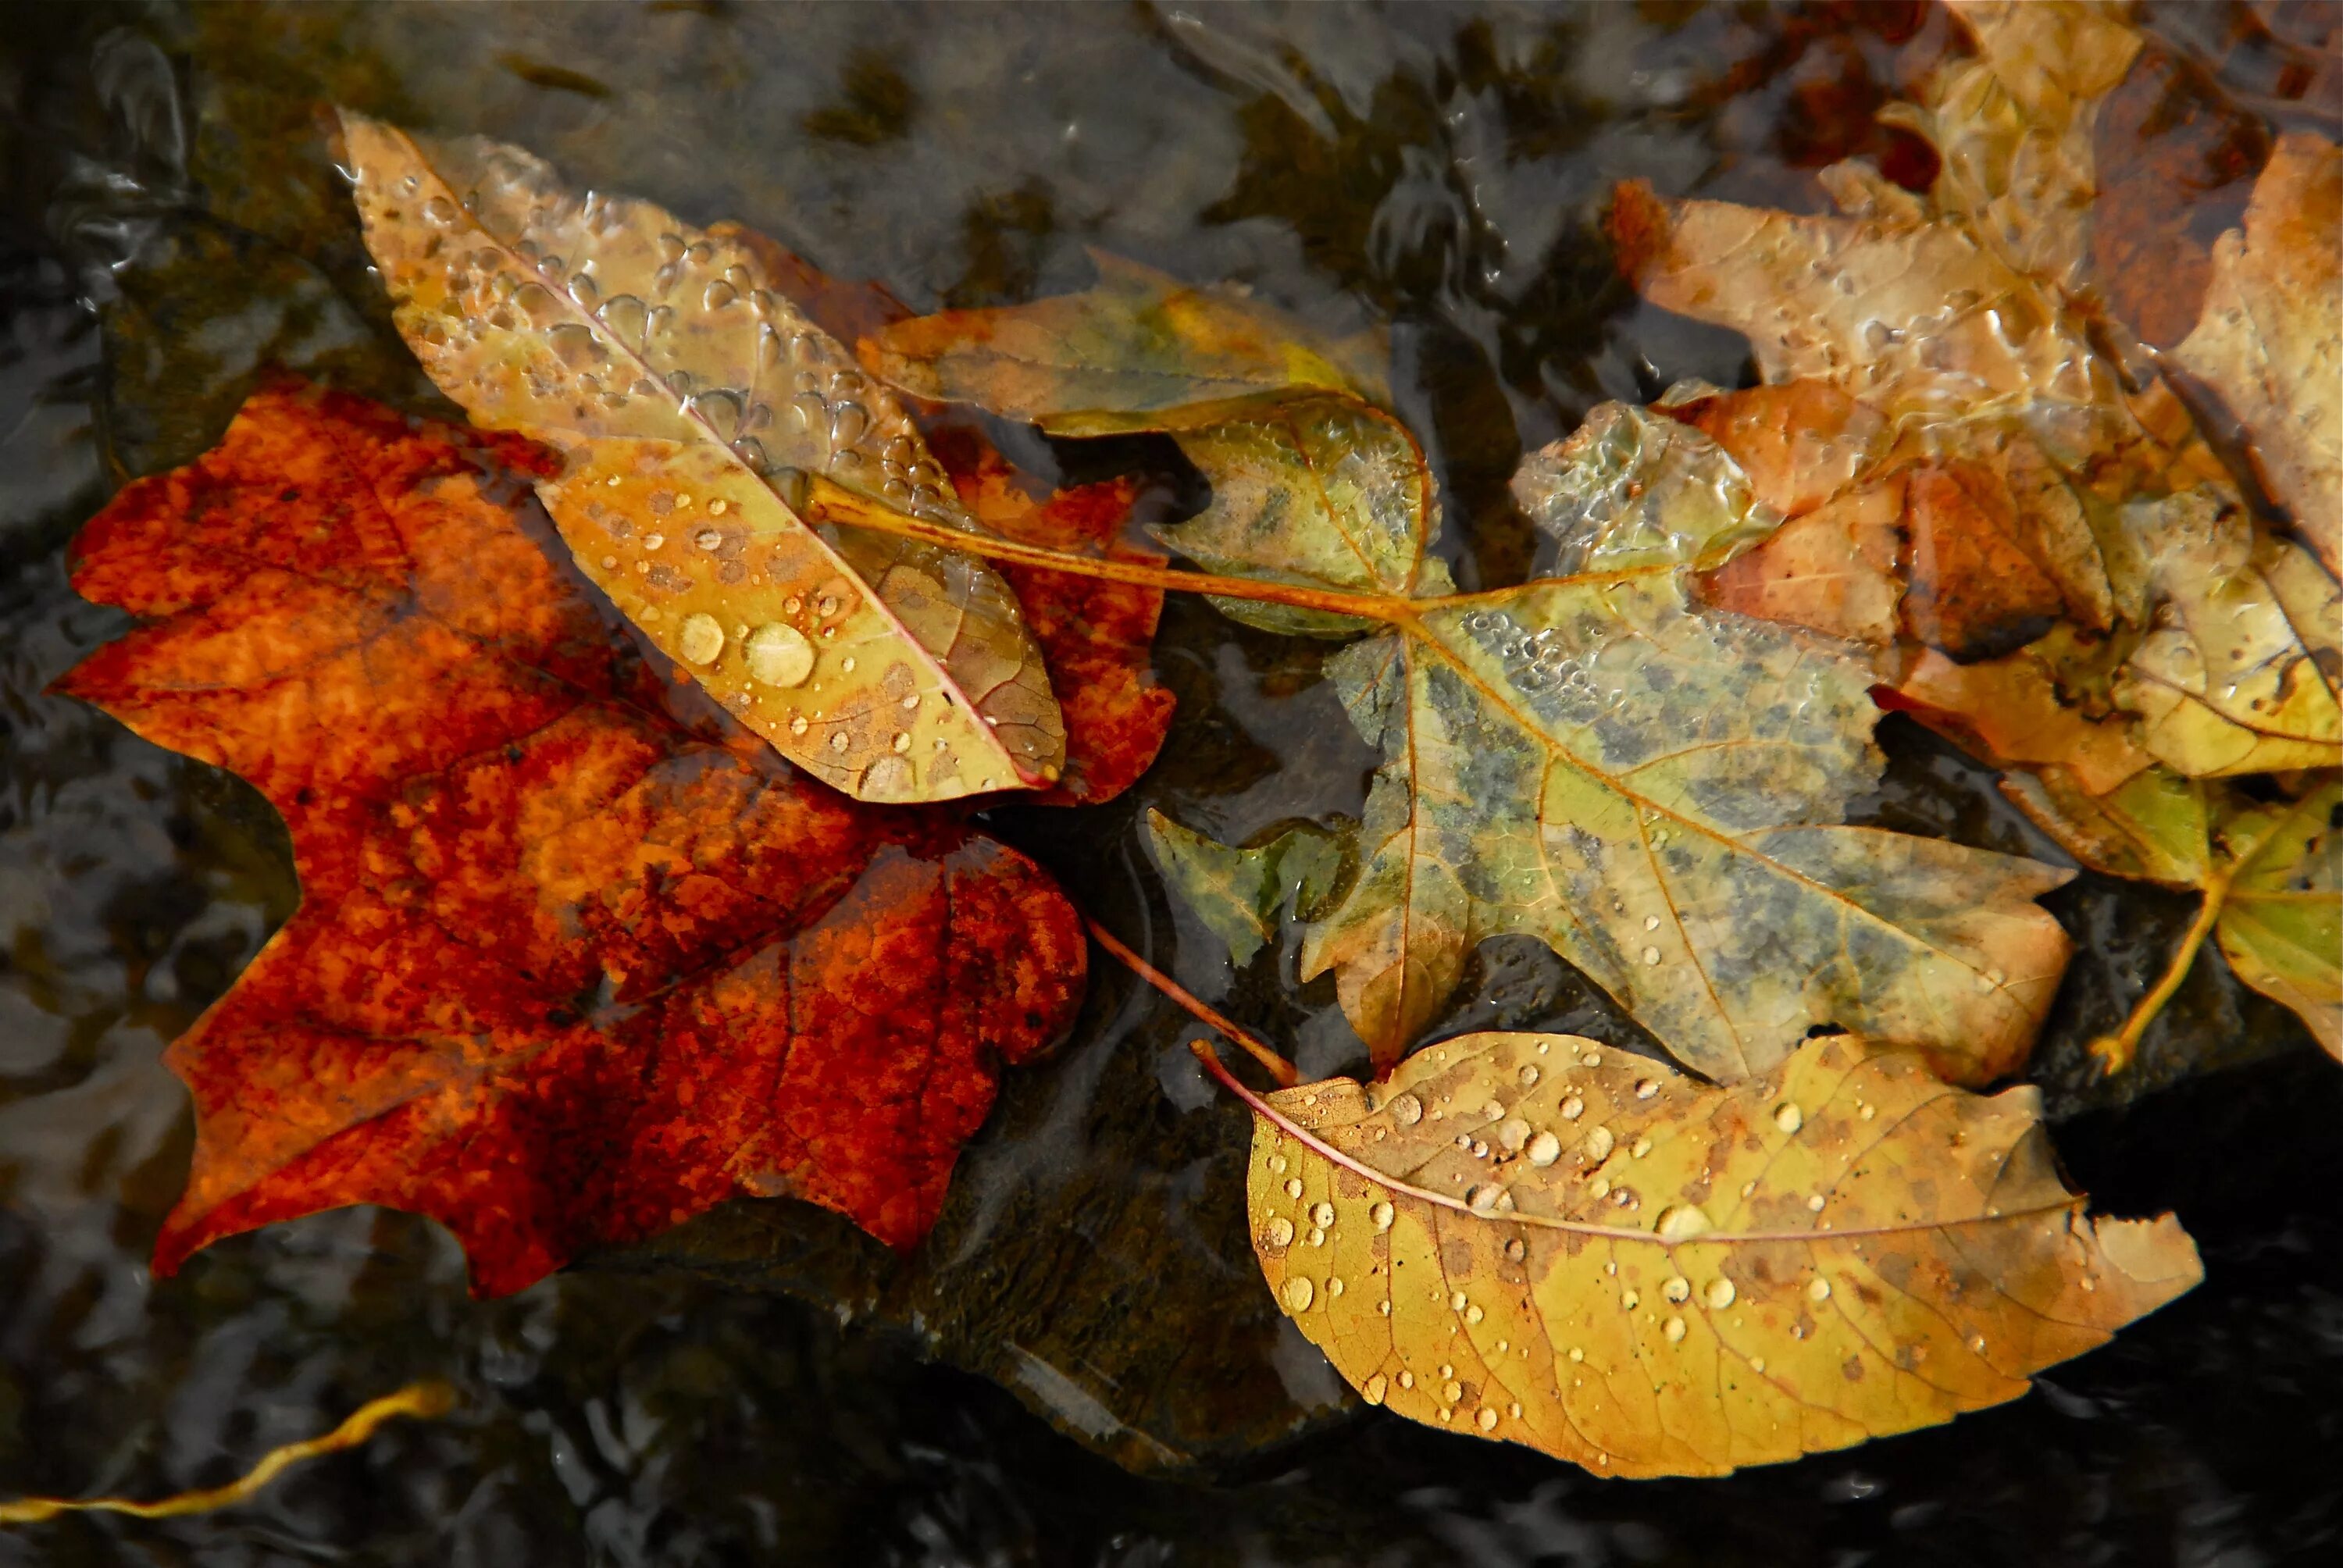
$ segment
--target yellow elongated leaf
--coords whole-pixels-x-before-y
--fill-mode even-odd
[[[2246,427],[2264,484],[2334,574],[2343,577],[2343,259],[2337,236],[2343,232],[2343,150],[2312,132],[2294,132],[2281,137],[2254,189],[2243,230],[2226,233],[2215,246],[2212,277],[2197,324],[2174,356],[2214,387]]]
[[[2295,799],[2272,803],[2247,799],[2225,783],[2191,779],[2155,767],[2105,793],[2094,794],[2067,769],[2048,767],[2036,775],[2012,775],[2001,783],[2005,793],[2083,863],[2096,869],[2198,891],[2204,900],[2197,918],[2175,951],[2162,979],[2150,988],[2119,1032],[2094,1045],[2111,1070],[2128,1065],[2147,1028],[2178,988],[2207,935],[2216,941],[2239,980],[2294,1010],[2328,1052],[2343,1060],[2343,779],[2316,779]]]
[[[1761,1080],[1718,1089],[1576,1037],[1480,1033],[1424,1049],[1375,1089],[1337,1080],[1258,1097],[1248,1196],[1256,1254],[1278,1302],[1363,1397],[1430,1426],[1529,1445],[1607,1475],[1715,1474],[1849,1445],[2017,1398],[2034,1372],[2103,1343],[2119,1327],[2177,1297],[2202,1277],[2194,1245],[2174,1220],[2094,1220],[2060,1181],[2031,1088],[1981,1098],[1941,1083],[1920,1056],[1843,1036],[1814,1039]]]
[[[2185,775],[2201,777],[2334,766],[2343,761],[2343,709],[2337,694],[2343,678],[2343,592],[2309,553],[2293,541],[2257,536],[2242,512],[2225,508],[2212,493],[2200,491],[2137,508],[2137,531],[2148,542],[2161,605],[2157,626],[2133,652],[2117,685],[2117,699],[2141,716],[2140,745]]]
[[[767,477],[785,468],[812,471],[932,520],[973,528],[901,409],[789,301],[773,292],[753,251],[628,196],[573,192],[532,155],[480,138],[438,141],[345,113],[342,132],[367,242],[395,301],[397,323],[428,374],[482,426],[520,432],[557,450],[566,467],[538,487],[580,567],[658,646],[792,761],[849,794],[872,800],[926,800],[1049,782],[1063,763],[1063,722],[1013,595],[990,567],[956,553],[869,532],[828,538],[795,516]]]
[[[1232,290],[1195,287],[1139,264],[1093,251],[1100,276],[1091,290],[1014,307],[952,311],[896,324],[865,342],[863,357],[874,373],[919,397],[969,403],[1066,435],[1094,434],[1126,425],[1090,416],[1128,416],[1295,388],[1319,388],[1383,397],[1379,352],[1371,345],[1321,345],[1299,323]]]

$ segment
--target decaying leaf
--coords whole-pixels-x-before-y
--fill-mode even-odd
[[[2119,713],[2092,717],[2060,697],[2061,653],[2075,642],[2071,636],[2055,632],[2039,642],[1996,659],[1961,665],[1932,649],[1922,649],[1902,668],[1893,684],[1874,694],[1888,708],[1906,710],[1996,767],[2064,767],[2088,793],[2104,794],[2150,766],[2154,759],[2135,742],[2131,725]]]
[[[1275,934],[1287,910],[1304,920],[1315,918],[1337,886],[1347,857],[1342,837],[1311,824],[1289,828],[1255,847],[1231,847],[1203,837],[1151,809],[1146,818],[1148,849],[1167,885],[1210,931],[1227,945],[1232,964],[1245,966]]]
[[[287,817],[304,900],[226,999],[168,1052],[199,1112],[194,1173],[156,1247],[159,1274],[219,1237],[324,1209],[371,1201],[433,1215],[462,1239],[482,1293],[518,1290],[591,1244],[643,1238],[737,1193],[789,1193],[836,1209],[893,1246],[915,1242],[937,1213],[957,1151],[991,1104],[998,1068],[1047,1049],[1079,1004],[1086,957],[1079,918],[1045,875],[1018,853],[956,824],[858,806],[811,782],[738,730],[689,730],[662,710],[660,686],[564,571],[525,486],[489,459],[538,460],[510,437],[494,447],[338,394],[285,389],[257,395],[202,461],[126,487],[80,538],[75,586],[151,622],[92,656],[62,683],[155,741],[237,771]]]
[[[1380,401],[1383,395],[1379,356],[1370,345],[1317,345],[1299,324],[1232,290],[1194,287],[1139,264],[1093,251],[1100,280],[1091,290],[1015,307],[947,312],[891,326],[860,346],[871,371],[920,397],[975,405],[1067,436],[1098,432],[1089,415],[1127,416],[1302,387],[1355,392]]]
[[[2281,137],[2254,189],[2243,232],[2230,231],[2215,246],[2212,279],[2197,326],[2175,351],[2176,359],[2211,385],[2247,427],[2263,483],[2334,575],[2343,576],[2343,258],[2337,236],[2343,233],[2343,150],[2314,133],[2298,132]]]
[[[832,340],[770,286],[754,246],[698,230],[644,201],[568,190],[545,164],[518,149],[475,138],[440,142],[347,113],[341,125],[367,242],[396,303],[398,327],[432,377],[483,426],[528,434],[567,459],[538,488],[582,569],[657,643],[749,726],[815,776],[861,799],[926,800],[1051,782],[1063,764],[1063,723],[1013,596],[996,572],[966,556],[869,532],[829,539],[797,518],[766,478],[779,468],[812,471],[922,517],[973,528],[908,417]]]
[[[1782,518],[1760,501],[1745,473],[1719,443],[1686,425],[1623,403],[1599,405],[1565,440],[1525,457],[1510,483],[1513,497],[1536,527],[1554,542],[1554,575],[1564,576],[1650,566],[1716,566],[1774,532]]]
[[[2141,1035],[2187,972],[2205,937],[2212,935],[2239,980],[2294,1010],[2329,1052],[2343,1060],[2343,779],[2315,781],[2294,800],[2258,801],[2220,782],[2187,779],[2162,768],[2149,769],[2111,790],[2094,793],[2063,768],[2005,779],[2003,791],[2083,863],[2094,869],[2197,891],[2204,897],[2199,914],[2157,986],[2152,987],[2119,1033],[2094,1044],[2111,1071],[2128,1065]]]
[[[1378,1087],[1335,1080],[1257,1098],[1249,1216],[1264,1276],[1288,1313],[1366,1400],[1439,1428],[1529,1445],[1607,1475],[1717,1474],[1932,1424],[2024,1394],[2032,1373],[2102,1344],[2116,1329],[2180,1295],[2202,1277],[2194,1245],[2175,1220],[2093,1220],[2059,1180],[2031,1087],[1982,1098],[1943,1084],[1919,1055],[1836,1035],[1811,1040],[1762,1077],[1721,1089],[1577,1037],[1479,1033],[1424,1049]]]
[[[2136,530],[2147,542],[2162,604],[2156,627],[2133,652],[2117,689],[2117,700],[2142,715],[2141,746],[2186,775],[2200,777],[2335,766],[2343,761],[2343,709],[2337,694],[2343,682],[2343,592],[2308,552],[2290,540],[2258,536],[2243,514],[2202,490],[2136,509]]]
[[[2121,84],[2142,46],[2142,37],[2125,23],[2125,6],[2077,0],[1954,0],[1951,6],[1977,44],[1977,55],[1955,62],[1923,85],[1924,103],[1889,105],[1880,117],[1915,129],[1936,147],[1942,163],[1929,197],[1937,213],[1957,218],[2013,268],[2070,291],[2079,287],[2090,252],[2087,220],[2097,191],[2093,129],[2099,101]]]

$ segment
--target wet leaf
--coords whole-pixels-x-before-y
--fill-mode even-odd
[[[1347,858],[1343,838],[1310,823],[1288,829],[1257,846],[1232,847],[1198,834],[1151,809],[1146,815],[1148,849],[1166,884],[1209,930],[1227,945],[1232,964],[1243,967],[1278,933],[1282,918],[1289,911],[1302,920],[1315,919],[1337,887]]]
[[[1423,451],[1404,426],[1350,397],[1304,394],[1202,405],[1134,419],[1129,427],[1168,431],[1213,488],[1209,506],[1189,521],[1156,530],[1158,538],[1209,569],[1403,598],[1439,594],[1453,588],[1444,562],[1427,552],[1440,533],[1436,500]],[[1356,618],[1286,606],[1217,598],[1214,606],[1242,623],[1286,635],[1347,636],[1366,628]]]
[[[2343,592],[2308,551],[2293,541],[2258,536],[2242,512],[2226,508],[2207,491],[2136,508],[2135,528],[2148,546],[2163,605],[2156,626],[2133,652],[2116,690],[2118,700],[2142,716],[2140,745],[2186,775],[2199,777],[2334,766],[2343,759],[2343,710],[2337,690],[2343,678]]]
[[[1554,573],[1563,576],[1648,566],[1715,566],[1772,533],[1782,519],[1776,512],[1760,503],[1745,473],[1717,442],[1679,422],[1626,404],[1600,404],[1564,441],[1525,457],[1510,485],[1523,511],[1554,542]]]
[[[1176,710],[1176,699],[1153,675],[1151,649],[1162,606],[1163,590],[1021,566],[1003,566],[1001,573],[1017,597],[1061,702],[1066,727],[1064,772],[1050,788],[1027,799],[1037,805],[1097,805],[1118,796],[1145,773],[1161,749]],[[1125,538],[1138,487],[1127,478],[1075,487],[1037,498],[1024,487],[1015,470],[980,433],[960,427],[944,432],[936,447],[963,505],[990,533],[1083,557],[1160,563],[1166,558]]]
[[[1959,219],[2011,267],[2071,291],[2080,286],[2090,252],[2088,225],[2097,188],[2093,130],[2100,102],[2123,81],[2144,42],[2117,6],[2056,0],[1953,0],[1951,7],[1977,43],[1977,55],[1952,63],[1924,85],[1922,104],[1891,104],[1881,118],[1916,130],[1937,148],[1942,166],[1928,196],[1937,213]]]
[[[2212,278],[2197,327],[2174,352],[2177,361],[2210,384],[2246,427],[2258,475],[2332,574],[2343,575],[2343,265],[2336,237],[2343,229],[2343,150],[2312,132],[2282,136],[2256,186],[2243,231],[2229,231],[2215,246]]]
[[[1084,416],[1131,416],[1303,387],[1353,392],[1378,401],[1384,397],[1380,354],[1369,346],[1317,344],[1303,326],[1232,290],[1194,287],[1139,264],[1094,250],[1100,282],[1086,292],[1005,307],[950,311],[892,326],[864,342],[862,357],[874,374],[916,396],[939,401],[969,403],[1066,435],[1091,434],[1121,423]]]
[[[1578,1037],[1481,1033],[1423,1050],[1373,1090],[1342,1079],[1282,1091],[1257,1101],[1249,1215],[1264,1277],[1282,1305],[1365,1399],[1443,1430],[1527,1444],[1606,1475],[1716,1474],[1933,1424],[2023,1395],[2032,1373],[2087,1351],[2202,1278],[2195,1247],[2175,1220],[2093,1220],[2059,1180],[2031,1087],[1982,1098],[1943,1084],[1920,1055],[1840,1036],[1809,1040],[1762,1079],[1720,1089]]]
[[[75,586],[152,623],[85,660],[63,684],[153,740],[236,771],[287,816],[304,896],[299,910],[232,990],[168,1054],[199,1112],[195,1171],[156,1246],[158,1273],[219,1237],[327,1208],[371,1201],[433,1215],[462,1239],[484,1294],[520,1289],[589,1245],[646,1237],[737,1193],[790,1194],[835,1209],[892,1246],[909,1246],[933,1222],[960,1143],[985,1117],[1000,1062],[1028,1059],[1055,1041],[1080,1000],[1085,951],[1077,916],[1044,874],[1017,853],[956,825],[845,802],[716,719],[694,730],[664,712],[661,688],[569,578],[520,480],[489,459],[542,460],[516,440],[490,448],[347,397],[287,389],[256,396],[216,450],[190,467],[131,485],[83,533]]]
[[[1910,712],[1983,759],[2001,767],[2056,767],[2069,769],[2079,786],[2091,794],[2104,794],[2151,765],[2153,759],[2136,743],[2130,723],[2120,714],[2092,716],[2061,697],[2060,681],[2070,637],[2056,632],[2038,643],[1997,658],[1962,666],[1930,648],[1920,650],[1879,696],[1885,706]]]
[[[2343,1060],[2343,779],[2314,779],[2297,799],[2258,801],[2220,782],[2191,779],[2156,767],[2108,792],[2093,794],[2062,768],[2006,779],[2004,792],[2082,862],[2093,869],[2198,891],[2204,900],[2197,920],[2172,959],[2165,981],[2151,989],[2121,1033],[2093,1047],[2112,1071],[2128,1065],[2142,1032],[2185,975],[2207,933],[2213,937],[2240,980],[2295,1010],[2328,1051]]]
[[[528,434],[567,459],[538,488],[582,568],[639,626],[746,724],[816,777],[862,799],[924,800],[1054,781],[1063,760],[1063,723],[1012,593],[991,568],[960,555],[865,531],[830,540],[801,523],[766,479],[779,468],[808,469],[928,518],[973,528],[906,415],[769,282],[752,246],[698,230],[645,202],[598,193],[581,196],[527,152],[476,138],[435,142],[352,114],[341,121],[367,239],[397,304],[396,321],[428,373],[482,425]]]

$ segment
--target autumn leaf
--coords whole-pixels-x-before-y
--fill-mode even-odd
[[[2188,779],[2161,768],[2147,769],[2111,790],[2093,791],[2063,768],[2005,779],[2003,791],[2079,860],[2094,869],[2201,893],[2199,912],[2166,968],[2117,1032],[2092,1045],[2109,1072],[2129,1065],[2143,1034],[2187,976],[2206,938],[2213,938],[2238,980],[2294,1010],[2329,1052],[2343,1060],[2343,781],[2328,775],[2291,800],[2258,801],[2225,784]]]
[[[2281,138],[2254,188],[2243,232],[2230,230],[2215,247],[2212,277],[2197,327],[2174,352],[2176,360],[2211,385],[2247,429],[2257,468],[2268,493],[2288,509],[2296,527],[2334,575],[2343,576],[2343,264],[2336,237],[2343,229],[2343,150],[2314,133],[2297,131]]]
[[[1146,817],[1147,848],[1166,885],[1226,947],[1233,965],[1245,966],[1278,931],[1282,917],[1289,911],[1303,920],[1316,917],[1336,890],[1347,861],[1345,837],[1309,823],[1286,829],[1256,846],[1232,848],[1205,838],[1151,809]]]
[[[1301,325],[1234,290],[1194,287],[1134,262],[1093,250],[1100,281],[1089,291],[1013,307],[946,312],[890,326],[861,345],[862,358],[872,373],[919,397],[974,405],[1064,435],[1098,434],[1100,424],[1085,416],[1129,416],[1299,387],[1355,392],[1378,402],[1384,397],[1377,346],[1317,344]]]
[[[1930,1425],[2022,1395],[2032,1373],[2103,1344],[2115,1330],[2178,1296],[2202,1278],[2196,1249],[2176,1221],[2094,1220],[2061,1182],[2030,1086],[1984,1098],[1943,1084],[1920,1055],[1839,1035],[1811,1040],[1763,1076],[1723,1089],[1575,1036],[1470,1034],[1419,1051],[1378,1087],[1339,1079],[1248,1099],[1256,1112],[1248,1214],[1264,1278],[1287,1312],[1366,1401],[1443,1430],[1525,1444],[1607,1475],[1718,1474]]]
[[[2136,529],[2148,544],[2163,606],[2156,626],[2133,651],[2116,689],[2117,699],[2142,716],[2140,744],[2158,759],[2194,778],[2343,764],[2343,711],[2337,692],[2343,680],[2343,592],[2308,551],[2290,540],[2258,536],[2244,515],[2202,490],[2137,509]]]
[[[1962,665],[1932,649],[1922,649],[1874,697],[1888,709],[1908,712],[1996,767],[2063,767],[2089,794],[2104,794],[2152,765],[2154,759],[2137,744],[2126,715],[2107,713],[2095,717],[2061,697],[2060,683],[2077,638],[2061,628],[2036,643],[1996,659]]]
[[[1525,457],[1510,484],[1522,510],[1554,542],[1553,572],[1562,576],[1654,566],[1716,565],[1775,532],[1781,516],[1760,502],[1746,475],[1720,444],[1676,422],[1623,403],[1599,405],[1566,440]]]
[[[728,727],[688,728],[664,710],[660,688],[567,575],[525,487],[492,462],[541,460],[517,440],[488,445],[338,394],[279,388],[255,397],[215,450],[191,467],[130,485],[82,534],[75,586],[149,622],[85,661],[62,684],[154,741],[239,772],[287,817],[304,900],[230,993],[168,1052],[199,1113],[195,1170],[156,1245],[159,1274],[216,1238],[324,1209],[370,1201],[432,1215],[462,1239],[480,1292],[516,1291],[590,1247],[646,1237],[737,1193],[792,1194],[839,1211],[895,1247],[914,1243],[934,1219],[958,1150],[991,1104],[998,1064],[1028,1060],[1056,1040],[1081,998],[1085,950],[1077,916],[1045,875],[1014,851],[954,824],[846,802]]]
[[[956,553],[869,531],[827,539],[795,516],[767,479],[779,469],[813,471],[920,516],[973,529],[906,414],[769,282],[754,247],[696,229],[646,202],[598,193],[580,197],[531,155],[478,138],[437,142],[348,113],[341,126],[367,242],[397,305],[396,320],[427,373],[480,424],[541,440],[566,459],[538,488],[585,573],[639,626],[747,725],[817,778],[862,799],[925,800],[1052,782],[1063,763],[1063,723],[1013,595],[990,567]]]

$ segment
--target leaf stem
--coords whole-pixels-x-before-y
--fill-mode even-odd
[[[2176,948],[2161,977],[2134,1007],[2118,1033],[2092,1040],[2089,1049],[2101,1064],[2103,1072],[2109,1076],[2130,1066],[2146,1030],[2173,998],[2193,967],[2199,950],[2220,920],[2237,864],[2233,865],[2209,877],[2204,884],[2199,911]]]
[[[248,1501],[286,1469],[298,1462],[350,1448],[367,1441],[379,1426],[397,1417],[435,1418],[452,1410],[456,1398],[448,1384],[433,1381],[418,1382],[365,1403],[328,1433],[273,1449],[243,1477],[218,1487],[186,1493],[151,1503],[108,1497],[79,1500],[28,1496],[0,1503],[0,1524],[40,1523],[71,1512],[110,1512],[150,1520],[206,1513]]]
[[[774,476],[774,485],[805,520],[882,533],[1007,563],[1143,587],[1271,603],[1396,625],[1413,621],[1418,606],[1389,596],[1350,593],[1259,579],[1173,569],[1144,563],[1076,554],[981,533],[974,533],[909,516],[819,476],[801,473]]]
[[[1097,921],[1085,916],[1085,923],[1093,940],[1142,980],[1212,1030],[1231,1040],[1270,1072],[1281,1087],[1292,1088],[1300,1080],[1295,1066],[1269,1046],[1198,999],[1136,953]],[[1228,1079],[1226,1069],[1219,1066],[1217,1055],[1210,1059],[1221,1077]],[[1199,1041],[1191,1049],[1208,1050]]]

